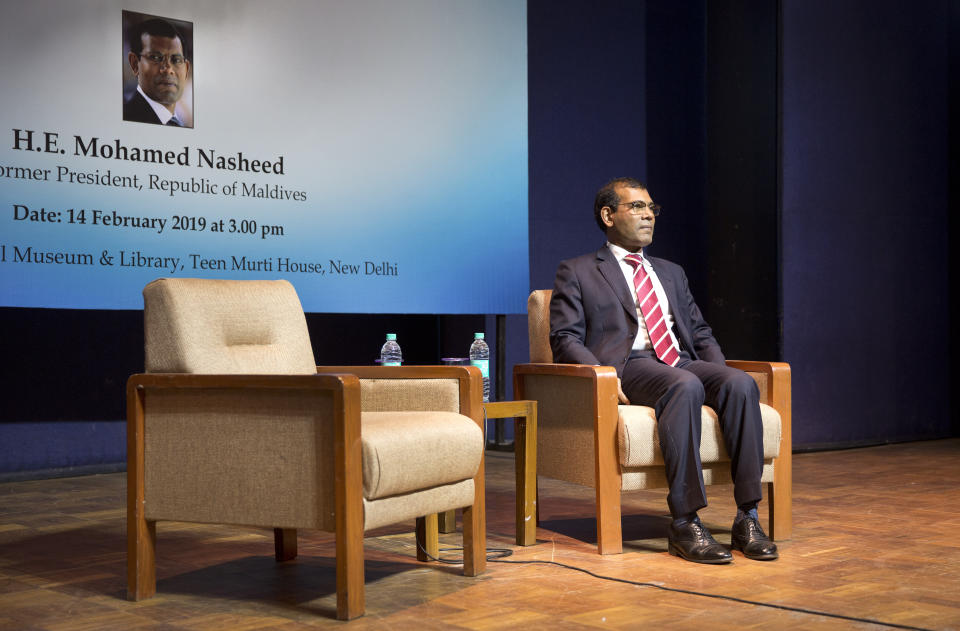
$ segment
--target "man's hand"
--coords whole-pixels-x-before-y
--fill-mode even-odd
[[[621,386],[621,379],[619,378],[617,379],[618,391],[618,399],[621,404],[628,405],[631,403],[624,393]]]

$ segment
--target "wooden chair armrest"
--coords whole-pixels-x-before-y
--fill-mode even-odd
[[[535,363],[514,365],[514,389],[515,397],[519,400],[527,398],[524,394],[524,380],[527,376],[540,375],[586,379],[592,380],[595,385],[594,390],[595,394],[594,407],[598,412],[598,421],[610,418],[609,410],[613,410],[613,432],[616,433],[616,422],[618,414],[615,410],[619,404],[617,393],[617,377],[615,369],[609,366],[599,366],[575,364]],[[599,414],[600,409],[607,410],[608,414]]]
[[[360,379],[458,379],[459,386],[460,413],[473,419],[482,427],[484,416],[482,404],[483,392],[482,374],[479,368],[472,366],[317,366],[317,374],[338,373],[349,373],[355,375]]]
[[[767,379],[767,397],[763,402],[777,410],[781,419],[781,435],[779,449],[779,455],[776,459],[773,484],[770,498],[770,530],[773,537],[778,540],[789,539],[792,533],[792,445],[791,374],[789,364],[781,362],[746,361],[728,360],[727,365],[744,371],[765,374]]]
[[[559,378],[563,382],[571,380],[587,380],[592,382],[592,399],[589,403],[590,417],[577,419],[577,425],[592,424],[594,441],[593,484],[596,493],[598,550],[603,554],[619,553],[622,549],[620,506],[620,496],[622,480],[619,464],[619,449],[617,433],[619,420],[617,376],[614,367],[570,364],[519,364],[514,367],[514,396],[522,400],[532,398],[526,391],[526,381],[544,377]],[[538,401],[538,436],[542,435],[539,430],[549,424],[551,413],[551,400]],[[571,472],[573,477],[557,476],[571,481],[583,483],[583,471]],[[557,410],[557,414],[564,415],[564,410]]]
[[[323,390],[333,391],[335,418],[335,450],[337,454],[346,453],[347,459],[344,464],[360,476],[359,460],[360,456],[360,380],[352,374],[296,375],[201,374],[177,373],[146,373],[132,375],[127,381],[127,419],[128,475],[139,480],[140,491],[142,495],[142,485],[144,445],[144,418],[147,392],[151,390],[252,389]],[[128,494],[137,493],[136,484],[128,484]],[[131,503],[135,503],[137,498],[130,496]]]
[[[193,389],[201,388],[234,389],[254,388],[281,389],[295,389],[348,390],[352,387],[359,387],[359,379],[353,374],[335,374],[331,372],[320,375],[307,374],[301,375],[271,375],[225,374],[159,373],[148,373],[134,374],[128,379],[127,388],[128,396],[134,390],[141,388]]]
[[[727,360],[727,365],[744,371],[766,374],[767,380],[767,394],[766,399],[762,401],[777,410],[781,417],[781,454],[785,445],[788,451],[792,449],[791,384],[791,371],[789,363],[779,362],[751,361],[741,360]]]
[[[127,491],[128,599],[139,600],[152,596],[155,590],[155,524],[146,520],[144,507],[145,497],[144,481],[145,423],[146,400],[150,390],[217,389],[254,389],[323,390],[332,391],[334,404],[334,484],[336,527],[338,533],[363,533],[360,407],[360,381],[353,374],[249,375],[150,373],[132,375],[127,381]],[[338,589],[349,580],[351,585],[363,584],[362,534],[354,537],[337,535],[338,559],[345,559],[350,552],[351,564],[338,562],[337,573]],[[295,555],[295,530],[274,529],[277,557]],[[362,587],[358,606],[355,593],[350,595],[352,605],[362,611]]]
[[[542,363],[527,363],[514,365],[514,376],[515,386],[518,376],[530,374],[543,374],[587,378],[602,380],[611,376],[616,380],[616,372],[613,367],[576,364]]]
[[[586,379],[593,382],[593,399],[590,406],[594,431],[594,443],[596,458],[595,480],[616,488],[619,493],[620,481],[617,429],[619,419],[616,370],[612,367],[574,364],[539,363],[541,364],[517,364],[514,368],[514,396],[518,399],[530,398],[525,392],[525,381],[528,377],[545,376],[575,379]],[[538,414],[540,423],[550,422],[544,415],[549,415],[549,401],[538,402],[544,411]]]

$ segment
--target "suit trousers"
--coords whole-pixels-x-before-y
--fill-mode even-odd
[[[727,452],[730,458],[735,500],[738,506],[751,505],[762,498],[760,481],[763,464],[763,433],[757,385],[751,377],[742,371],[724,365],[692,359],[684,350],[676,367],[668,366],[656,358],[652,351],[633,351],[622,372],[622,389],[632,404],[654,407],[658,425],[659,440],[669,485],[668,504],[673,518],[686,517],[707,505],[700,458],[701,426],[701,406],[706,404],[717,412]]]

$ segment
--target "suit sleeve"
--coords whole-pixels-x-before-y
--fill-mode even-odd
[[[575,364],[600,365],[599,361],[585,345],[586,333],[586,323],[580,281],[572,264],[568,261],[563,261],[558,268],[550,305],[550,342],[555,362]]]
[[[690,319],[690,326],[695,351],[699,359],[713,363],[725,365],[725,358],[719,344],[713,336],[711,327],[707,324],[690,291],[686,274],[681,270],[682,285],[681,290],[681,300],[685,303],[684,307]]]

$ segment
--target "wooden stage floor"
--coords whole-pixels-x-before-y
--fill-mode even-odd
[[[328,533],[302,532],[298,559],[282,564],[274,563],[272,532],[260,529],[161,522],[158,526],[158,594],[153,599],[137,603],[125,601],[125,474],[0,484],[0,629],[67,631],[116,629],[281,630],[320,628],[381,629],[637,629],[643,627],[681,629],[881,629],[887,626],[605,580],[555,565],[489,563],[487,573],[477,578],[462,577],[457,567],[416,562],[413,535],[404,526],[377,530],[366,537],[367,616],[346,624],[334,620],[334,541]],[[624,496],[624,554],[602,557],[595,553],[592,494],[587,488],[541,479],[541,518],[537,546],[513,547],[513,454],[488,453],[487,498],[489,546],[513,549],[510,561],[556,561],[618,579],[919,628],[960,629],[960,440],[945,440],[794,456],[794,537],[780,544],[781,558],[774,562],[752,562],[736,552],[731,566],[702,566],[667,555],[665,491],[645,491]],[[708,487],[711,506],[700,514],[722,543],[727,543],[734,506],[729,486]],[[441,535],[448,546],[459,544],[459,535]]]

